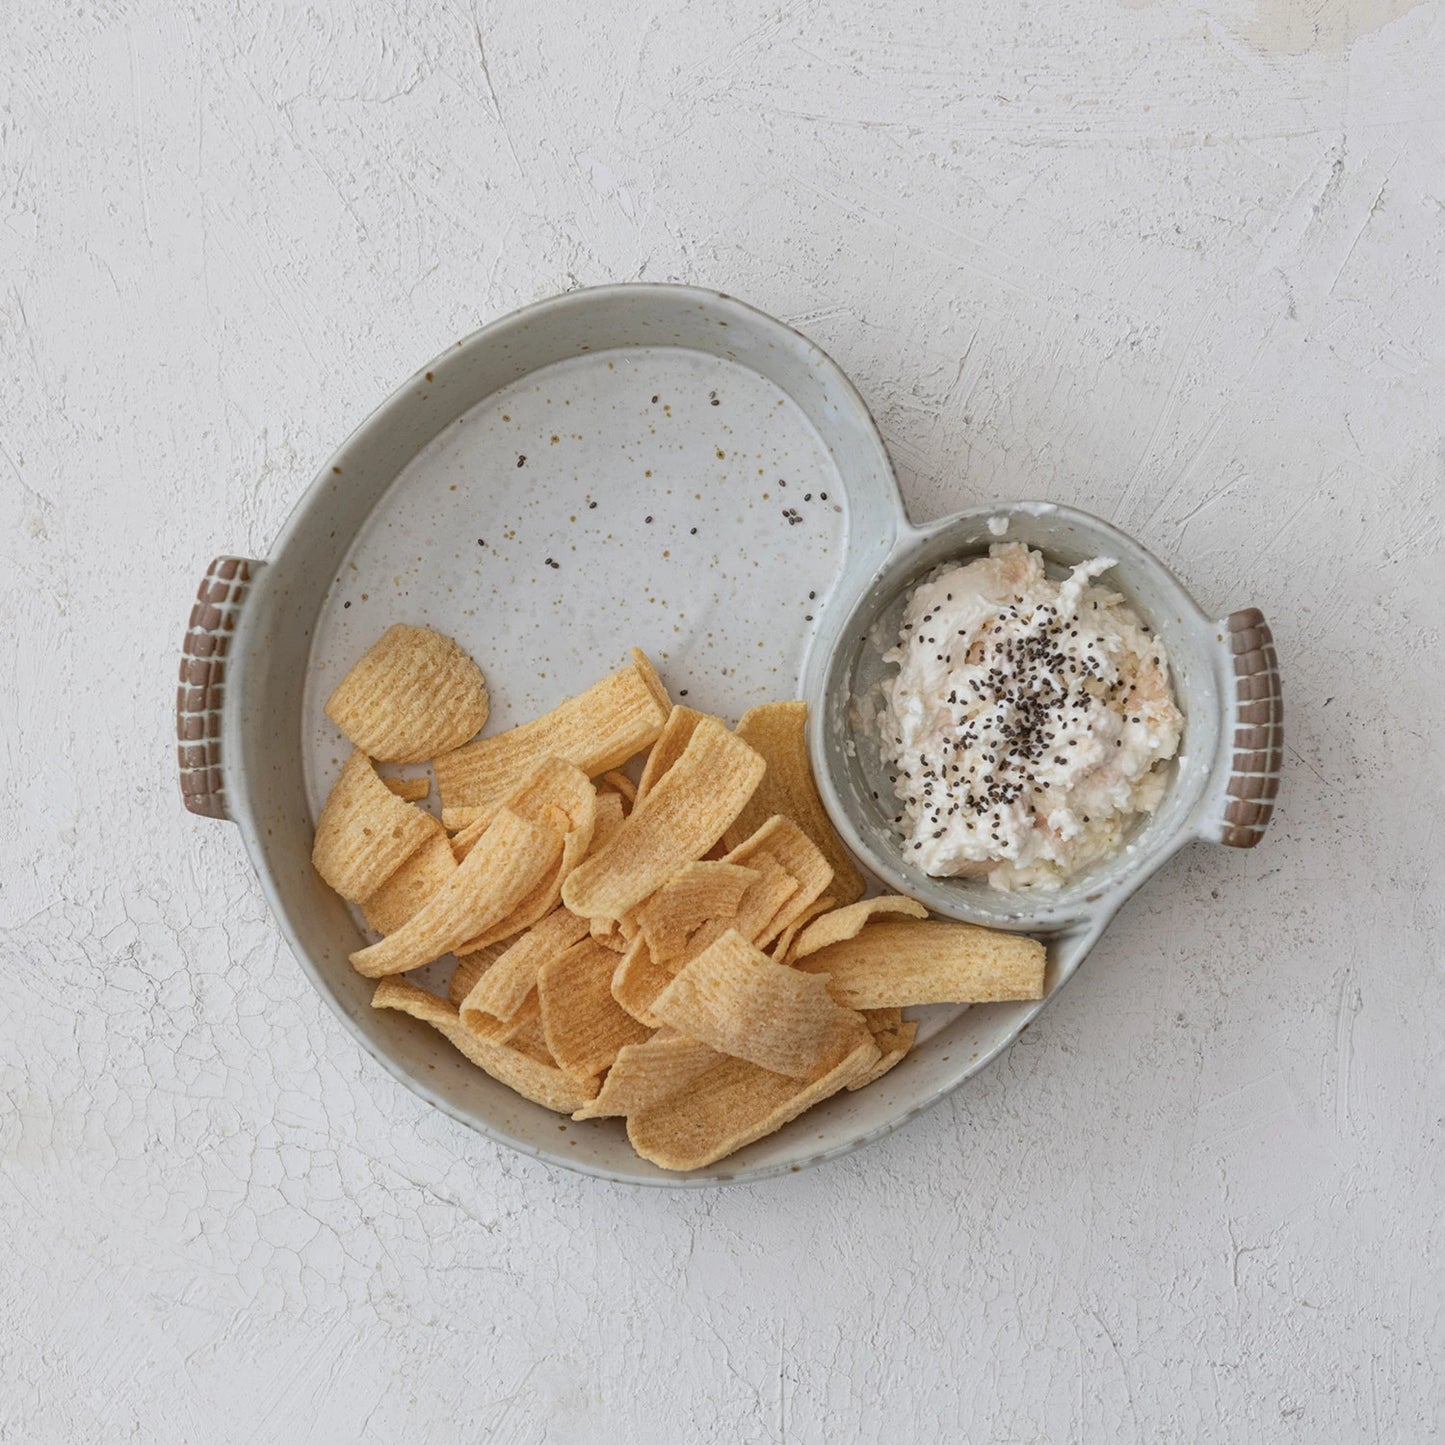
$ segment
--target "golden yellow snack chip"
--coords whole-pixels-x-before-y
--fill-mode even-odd
[[[766,946],[806,912],[828,889],[833,877],[831,865],[811,838],[790,818],[775,816],[766,821],[750,836],[726,855],[726,861],[752,867],[759,867],[761,858],[770,857],[798,884],[753,940],[761,947]]]
[[[643,1041],[651,1031],[628,1014],[614,1000],[610,987],[617,956],[587,937],[543,966],[536,980],[543,1035],[548,1048],[560,1067],[582,1077],[591,1077],[610,1067],[622,1047]]]
[[[828,818],[815,784],[806,744],[807,703],[799,701],[766,704],[747,711],[740,720],[736,732],[766,759],[767,771],[756,793],[725,835],[729,847],[735,847],[772,815],[779,814],[792,818],[823,852],[833,870],[832,893],[845,906],[862,896],[866,883]]]
[[[588,853],[596,852],[607,842],[621,824],[626,814],[623,797],[615,791],[603,789],[596,792],[596,813],[593,834]]]
[[[496,808],[468,807],[443,807],[441,815],[442,824],[448,831],[459,835],[475,825],[489,820],[494,814]]]
[[[734,930],[687,964],[651,1004],[651,1014],[678,1031],[732,1057],[743,1058],[768,1071],[802,1079],[818,1077],[872,1036],[858,1012],[838,1005],[829,994],[828,980],[774,962]]]
[[[572,911],[589,917],[620,918],[650,895],[683,863],[699,858],[717,840],[758,783],[764,767],[762,759],[716,720],[705,717],[697,726],[683,754],[625,820],[605,846],[575,868],[563,884],[562,899]]]
[[[377,891],[415,851],[437,834],[439,826],[433,816],[393,795],[379,778],[367,755],[355,750],[340,771],[317,822],[312,855],[316,871],[333,890],[350,901],[358,903]]]
[[[629,808],[637,799],[637,786],[626,774],[616,770],[609,770],[600,776],[599,784],[610,788],[617,793]]]
[[[412,917],[450,878],[457,868],[450,844],[444,833],[438,832],[409,857],[387,880],[382,886],[364,900],[361,905],[367,928],[382,935],[393,933]]]
[[[376,977],[406,971],[434,960],[508,916],[557,862],[562,850],[562,837],[555,831],[504,809],[445,884],[407,923],[383,940],[350,955],[353,966],[365,976]]]
[[[792,945],[799,934],[814,918],[826,913],[834,907],[835,901],[831,895],[827,895],[813,902],[804,914],[784,928],[770,948],[771,956],[780,963],[791,963]]]
[[[665,1169],[682,1170],[702,1168],[778,1130],[800,1114],[865,1075],[877,1061],[880,1053],[870,1037],[826,1074],[809,1083],[762,1069],[741,1059],[729,1059],[658,1102],[628,1115],[628,1137],[639,1155]]]
[[[598,1079],[582,1080],[523,1049],[479,1039],[462,1026],[455,1009],[446,1001],[400,978],[384,978],[377,986],[371,1003],[374,1008],[399,1010],[433,1026],[470,1060],[499,1081],[526,1098],[556,1112],[570,1114],[585,1106],[598,1093]]]
[[[866,1074],[848,1085],[850,1091],[858,1090],[876,1081],[903,1059],[912,1047],[917,1031],[917,1022],[899,1022],[896,1028],[889,1030],[873,1030],[874,1041],[880,1052],[880,1058]]]
[[[545,876],[511,913],[474,938],[465,941],[457,950],[463,954],[518,934],[551,912],[559,903],[563,881],[585,855],[591,843],[596,823],[596,791],[587,776],[573,765],[557,759],[547,759],[504,800],[503,808],[562,832],[563,846],[556,870]],[[480,822],[453,840],[454,851],[459,848]]]
[[[757,874],[757,878],[744,892],[737,909],[733,914],[710,919],[689,936],[682,953],[658,961],[673,975],[686,963],[710,947],[731,930],[735,930],[751,943],[759,946],[772,935],[771,922],[798,891],[798,882],[767,852],[757,852],[749,859],[748,870]]]
[[[541,1063],[559,1067],[546,1044],[537,994],[535,990],[512,1021],[499,1027],[499,1037],[513,1048]],[[593,1084],[598,1082],[594,1077]]]
[[[658,738],[648,753],[634,796],[634,805],[644,800],[667,770],[682,756],[699,722],[707,715],[684,705],[674,705]]]
[[[661,1022],[652,1014],[652,1005],[656,998],[672,981],[673,971],[653,961],[644,937],[640,936],[629,945],[616,964],[611,983],[613,997],[623,1009],[640,1022],[649,1026],[656,1026]]]
[[[619,766],[656,739],[667,717],[668,707],[655,693],[656,673],[635,661],[539,718],[435,757],[434,771],[445,810],[460,806],[494,806],[547,757],[562,758],[578,766],[591,778]]]
[[[481,669],[452,639],[430,629],[395,624],[358,660],[329,698],[325,713],[357,747],[375,759],[399,763],[418,763],[464,744],[484,726],[490,705]]]
[[[588,922],[559,907],[538,922],[500,954],[493,966],[481,977],[461,1005],[462,1020],[469,1027],[482,1029],[485,1023],[478,1015],[487,1014],[501,1020],[511,1019],[535,987],[542,967],[588,935]]]
[[[618,920],[595,918],[590,920],[589,931],[592,938],[597,942],[615,953],[622,953],[627,950],[629,941],[624,937]]]
[[[602,1084],[598,1097],[572,1115],[574,1119],[626,1116],[658,1103],[687,1086],[695,1079],[723,1062],[725,1057],[702,1043],[671,1032],[666,1036],[660,1031],[647,1040],[625,1046],[618,1053]]]
[[[811,924],[797,939],[790,962],[796,962],[832,944],[855,938],[867,923],[879,915],[898,914],[917,919],[928,918],[927,909],[915,900],[898,895],[885,895],[859,901],[828,913]]]
[[[889,1008],[867,1009],[861,1011],[868,1026],[875,1035],[895,1032],[903,1026],[902,1008],[891,1007]]]
[[[679,869],[637,909],[636,920],[654,958],[662,963],[685,952],[689,936],[710,919],[735,917],[744,893],[763,876],[758,870],[720,862],[689,862]]]
[[[489,948],[459,959],[451,977],[448,988],[448,998],[451,1004],[460,1011],[463,1001],[480,978],[496,961],[505,950],[502,945],[495,945]]]
[[[396,796],[406,801],[415,802],[425,800],[430,793],[430,781],[427,777],[409,778],[392,777],[383,779],[385,786]]]
[[[846,1007],[865,1009],[956,1002],[974,1003],[1042,998],[1046,955],[1043,943],[1021,935],[998,932],[967,924],[909,919],[869,923],[855,938],[831,945],[796,963],[798,970],[827,975],[832,996]]]

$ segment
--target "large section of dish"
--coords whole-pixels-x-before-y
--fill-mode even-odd
[[[807,763],[802,702],[769,704],[746,713],[734,731],[718,718],[676,705],[644,654],[541,717],[493,736],[468,741],[486,722],[489,701],[480,669],[453,641],[425,628],[395,626],[360,659],[333,694],[326,712],[354,745],[317,823],[313,860],[324,881],[359,908],[376,941],[351,954],[353,967],[378,982],[373,1006],[403,1011],[434,1027],[472,1062],[531,1101],[578,1119],[622,1117],[636,1152],[665,1169],[701,1168],[767,1135],[834,1092],[866,1086],[905,1058],[917,1029],[901,1012],[914,1005],[1040,998],[1045,950],[1032,939],[928,919],[921,905],[902,897],[863,898],[866,884],[827,821]],[[427,779],[383,778],[374,764],[430,757],[441,800],[440,820],[419,804],[431,793]],[[450,954],[457,960],[445,998],[401,977]]]

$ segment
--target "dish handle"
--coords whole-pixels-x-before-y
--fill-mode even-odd
[[[1283,706],[1278,661],[1270,628],[1257,608],[1233,612],[1219,624],[1224,658],[1224,733],[1220,750],[1222,791],[1214,791],[1199,833],[1206,839],[1234,848],[1252,848],[1260,841],[1271,818],[1279,786],[1283,741]],[[1232,723],[1233,739],[1227,735]]]
[[[222,764],[222,708],[227,660],[242,606],[263,563],[249,559],[221,555],[211,562],[199,587],[183,643],[176,708],[178,760],[182,798],[187,809],[201,816],[229,820]]]

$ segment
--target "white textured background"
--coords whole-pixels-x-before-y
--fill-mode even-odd
[[[1445,491],[1445,11],[1400,0],[897,0],[331,3],[12,2],[0,6],[0,1431],[4,1442],[705,1441],[1432,1441],[1445,1432],[1445,987],[1442,978],[1442,495]],[[358,1054],[282,948],[232,830],[182,813],[173,774],[170,713],[178,646],[199,571],[215,551],[260,554],[331,447],[414,367],[489,317],[570,286],[633,277],[711,282],[806,328],[853,374],[876,410],[919,515],[994,497],[1050,496],[1110,515],[1174,563],[1207,607],[1263,606],[1283,654],[1290,744],[1280,816],[1256,854],[1190,850],[1128,908],[1074,987],[1004,1062],[903,1133],[844,1162],[761,1188],[672,1196],[610,1188],[506,1155],[417,1103]]]

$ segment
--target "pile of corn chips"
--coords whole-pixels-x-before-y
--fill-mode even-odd
[[[362,657],[328,701],[326,712],[354,745],[317,823],[313,864],[331,888],[358,906],[378,941],[350,955],[356,970],[378,981],[373,1006],[403,1011],[435,1028],[481,1069],[535,1103],[580,1120],[621,1117],[637,1153],[666,1170],[700,1169],[767,1135],[834,1093],[871,1084],[906,1056],[917,1029],[900,1011],[914,1005],[1040,998],[1045,949],[1032,939],[928,919],[924,907],[902,896],[864,898],[865,882],[827,820],[806,760],[803,702],[758,706],[730,730],[721,719],[675,705],[644,654],[535,721],[474,741],[489,712],[482,671],[452,640],[427,629],[395,625]],[[430,793],[426,780],[382,779],[373,763],[432,761],[442,819],[418,806]],[[399,976],[451,954],[458,960],[446,999]],[[623,768],[642,758],[636,784]]]

